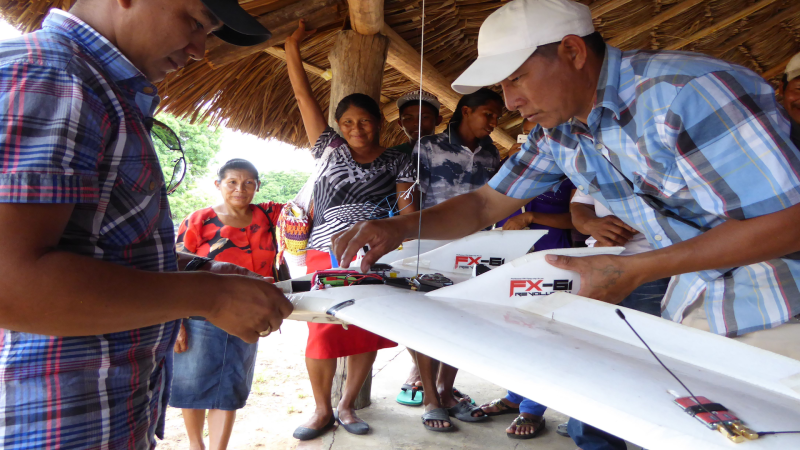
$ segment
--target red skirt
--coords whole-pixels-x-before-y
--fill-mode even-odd
[[[326,359],[342,357],[375,351],[385,348],[397,347],[396,343],[350,324],[347,331],[339,324],[325,324],[308,322],[309,332],[305,357],[316,359]],[[309,249],[306,255],[307,273],[312,273],[316,271],[330,269],[332,266],[329,253]]]

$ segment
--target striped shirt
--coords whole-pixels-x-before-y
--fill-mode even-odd
[[[42,30],[0,43],[0,160],[0,203],[75,204],[74,209],[57,249],[148,271],[177,271],[174,237],[162,172],[147,127],[159,101],[154,86],[107,40],[73,15],[53,9],[44,21]],[[145,448],[155,448],[155,433],[163,434],[163,421],[170,382],[171,349],[177,330],[175,322],[123,332],[85,337],[58,337],[0,330],[0,449]]]
[[[777,212],[800,202],[800,153],[790,137],[792,125],[776,101],[773,89],[763,78],[744,68],[694,53],[654,51],[624,52],[608,45],[598,85],[596,103],[588,118],[588,126],[575,120],[552,129],[534,128],[527,144],[503,166],[489,184],[498,191],[514,198],[533,198],[568,176],[581,192],[589,194],[618,217],[644,234],[655,250],[692,238],[730,219],[746,219]],[[672,284],[662,306],[664,317],[680,322],[687,307],[702,297],[712,332],[734,336],[778,326],[800,312],[800,263],[794,254],[782,258],[738,268],[724,268],[681,275]],[[731,245],[758,245],[746,242]]]
[[[387,217],[389,208],[396,205],[396,183],[413,183],[414,173],[409,155],[390,148],[386,150],[372,162],[367,164],[357,163],[352,157],[346,140],[329,127],[320,136],[311,153],[321,167],[317,168],[319,175],[313,189],[313,223],[308,248],[325,251],[330,247],[331,235],[347,229],[358,221],[377,219]]]
[[[495,175],[500,164],[500,156],[490,137],[482,138],[474,151],[463,144],[459,137],[457,124],[450,124],[444,132],[431,136],[426,136],[421,139],[419,148],[422,156],[420,160],[420,189],[423,195],[421,209],[429,208],[457,196],[471,192],[483,186]],[[410,158],[413,162],[417,161],[418,155],[415,150]]]

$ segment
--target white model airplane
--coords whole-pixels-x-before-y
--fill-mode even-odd
[[[676,405],[676,397],[689,397],[689,393],[658,363],[615,311],[619,308],[650,347],[693,393],[723,405],[752,431],[800,430],[800,362],[729,339],[625,308],[574,295],[579,290],[580,280],[576,273],[555,268],[544,261],[544,254],[588,255],[593,254],[618,254],[622,248],[566,249],[524,254],[544,233],[540,231],[485,231],[454,242],[422,242],[430,251],[419,255],[420,274],[439,273],[454,284],[427,292],[388,285],[364,285],[328,288],[306,292],[292,292],[292,282],[279,283],[296,308],[290,319],[330,323],[353,324],[469,372],[648,449],[800,449],[800,434],[767,435],[751,441],[735,434],[730,440],[723,435],[734,430],[729,426],[718,433]],[[416,275],[416,243],[412,242],[395,254],[391,271],[382,271],[384,280]],[[416,320],[407,323],[395,320],[413,308]],[[478,264],[493,269],[474,277]],[[441,283],[442,277],[434,277],[432,284]],[[381,261],[393,260],[391,253]],[[713,413],[727,418],[722,411]]]

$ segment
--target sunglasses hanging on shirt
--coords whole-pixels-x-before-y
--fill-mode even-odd
[[[183,180],[186,174],[187,166],[184,152],[182,148],[180,140],[176,133],[164,123],[153,118],[152,123],[151,134],[156,137],[170,150],[175,151],[181,154],[173,161],[175,164],[170,175],[165,173],[165,177],[170,179],[167,189],[167,195],[172,194],[177,188]]]

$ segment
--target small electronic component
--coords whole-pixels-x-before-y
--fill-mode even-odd
[[[758,439],[759,435],[745,426],[738,417],[721,404],[712,402],[705,397],[700,396],[698,397],[682,397],[675,399],[675,403],[679,405],[686,413],[694,417],[710,429],[718,431],[730,440],[736,443],[744,442],[745,439],[751,440]]]
[[[413,278],[412,281],[413,289],[423,292],[429,292],[444,287],[453,285],[452,279],[451,280],[440,273],[436,273],[432,274],[423,274]]]

